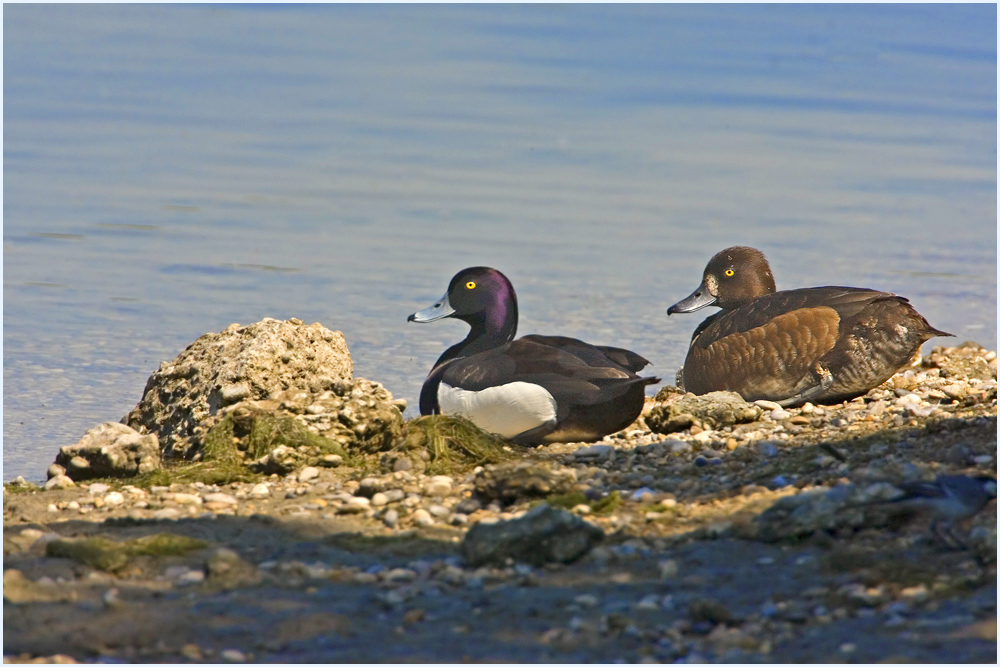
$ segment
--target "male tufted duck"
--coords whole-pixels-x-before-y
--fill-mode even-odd
[[[514,341],[518,320],[517,299],[512,284],[500,271],[485,267],[472,267],[454,276],[445,295],[435,305],[409,316],[408,321],[424,323],[452,316],[468,323],[472,327],[467,337],[441,354],[423,385],[420,397],[420,414],[458,414],[466,417],[485,430],[497,433],[519,444],[592,441],[626,427],[639,416],[644,405],[645,385],[659,383],[659,378],[635,375],[650,362],[633,352],[618,348],[592,345],[569,337],[529,335]]]

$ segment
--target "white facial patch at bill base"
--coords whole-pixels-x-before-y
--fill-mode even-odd
[[[472,391],[450,386],[443,382],[438,387],[438,401],[441,414],[464,416],[484,430],[509,438],[554,420],[556,416],[556,401],[550,393],[539,385],[518,381],[478,391]]]

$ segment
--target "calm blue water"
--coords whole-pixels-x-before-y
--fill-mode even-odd
[[[103,420],[118,420],[139,400],[147,375],[201,334],[268,317],[314,320],[345,333],[358,375],[380,381],[415,407],[421,381],[440,352],[466,332],[458,321],[406,325],[405,316],[432,303],[460,268],[484,263],[504,270],[518,289],[524,333],[558,333],[634,349],[654,361],[654,371],[671,380],[702,314],[666,318],[666,308],[695,289],[707,258],[728,244],[753,244],[769,255],[780,289],[829,283],[867,286],[905,294],[935,326],[996,348],[996,42],[996,5],[283,6],[107,5],[5,5],[4,22],[3,478],[42,479],[57,450]]]

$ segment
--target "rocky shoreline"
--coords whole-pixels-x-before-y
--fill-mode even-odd
[[[405,418],[406,408],[378,383],[354,378],[343,338],[316,325],[269,320],[205,336],[152,376],[142,403],[124,419],[137,435],[116,431],[104,446],[64,448],[44,487],[18,482],[4,486],[4,661],[315,662],[516,662],[873,662],[878,661],[995,662],[996,653],[996,503],[963,526],[970,549],[946,552],[930,538],[926,519],[900,517],[874,501],[893,498],[893,484],[948,473],[996,473],[996,354],[972,343],[936,350],[864,397],[843,404],[784,409],[762,400],[750,405],[733,395],[690,396],[665,387],[630,428],[596,443],[571,443],[532,448],[507,447],[453,425]],[[183,464],[142,454],[151,437],[160,451],[182,458]],[[112,461],[129,470],[129,477],[103,477]]]

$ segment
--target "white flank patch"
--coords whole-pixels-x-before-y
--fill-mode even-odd
[[[554,420],[556,415],[556,402],[552,395],[541,386],[525,382],[515,382],[478,391],[470,391],[450,386],[442,382],[438,389],[438,400],[441,414],[464,416],[483,429],[509,438]]]

